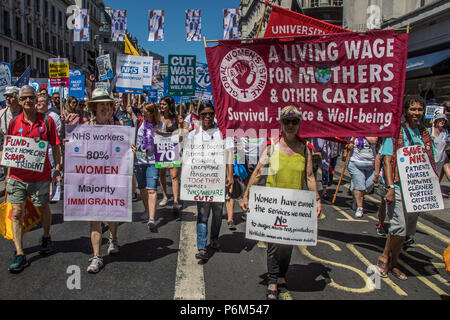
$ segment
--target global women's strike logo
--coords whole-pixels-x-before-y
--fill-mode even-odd
[[[240,102],[250,102],[258,98],[264,90],[267,83],[267,69],[262,57],[252,50],[245,48],[236,48],[229,52],[223,59],[220,66],[220,76],[223,86],[229,95]]]

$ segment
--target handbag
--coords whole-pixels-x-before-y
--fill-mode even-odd
[[[5,201],[0,204],[0,233],[5,239],[13,241],[14,239],[12,229],[12,203],[7,202],[7,198],[5,193]],[[24,217],[22,222],[23,230],[23,234],[31,230],[41,221],[42,215],[39,209],[33,205],[29,197],[28,197],[25,203],[25,209]]]

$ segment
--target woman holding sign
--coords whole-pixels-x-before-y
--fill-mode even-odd
[[[384,177],[387,191],[385,198],[387,205],[386,211],[390,221],[389,231],[384,250],[378,261],[378,269],[381,277],[386,277],[389,271],[397,278],[401,280],[406,280],[407,276],[398,268],[398,259],[402,249],[406,236],[410,236],[415,233],[418,216],[418,212],[407,212],[404,204],[402,200],[403,196],[400,186],[400,177],[397,162],[397,149],[414,145],[419,145],[424,146],[432,168],[436,171],[435,167],[432,140],[428,131],[421,123],[423,119],[426,105],[425,101],[420,95],[406,97],[404,101],[403,112],[406,122],[402,123],[398,139],[386,138],[382,147],[382,155],[384,158]]]
[[[153,103],[146,103],[143,108],[143,120],[141,124],[137,123],[136,128],[136,145],[132,145],[132,150],[135,154],[135,172],[139,188],[144,205],[147,210],[149,215],[148,226],[151,231],[154,231],[156,227],[155,223],[155,219],[157,195],[157,188],[159,180],[159,169],[156,168],[155,161],[155,146],[154,142],[155,132],[162,129],[163,126],[160,120],[160,115],[157,106]]]
[[[177,117],[175,107],[175,102],[172,97],[166,96],[161,99],[160,103],[161,117],[161,121],[164,125],[165,129],[161,132],[168,133],[172,133],[178,130]],[[180,169],[177,167],[169,168],[172,183],[172,187],[174,199],[173,210],[179,211],[182,207],[179,201],[179,182],[178,178]],[[160,176],[161,186],[163,194],[163,199],[160,203],[161,208],[162,207],[166,206],[168,201],[167,190],[167,185],[166,181],[167,169],[162,167],[160,170]]]
[[[116,124],[113,119],[114,105],[114,101],[106,90],[101,88],[93,90],[92,99],[88,102],[88,106],[94,117],[89,121],[88,125],[112,125]],[[93,273],[98,273],[103,266],[103,260],[101,256],[100,251],[102,240],[102,221],[90,221],[90,232],[91,242],[93,249],[93,256],[89,261],[91,262],[87,269],[88,272]],[[119,252],[117,234],[119,222],[107,222],[110,230],[110,236],[108,246],[108,254],[114,254]]]
[[[267,180],[264,185],[268,187],[282,188],[302,190],[305,179],[309,190],[315,192],[317,204],[317,216],[320,216],[322,210],[320,198],[317,189],[315,176],[313,172],[312,153],[308,142],[302,139],[297,136],[301,120],[301,114],[295,106],[287,106],[281,110],[281,124],[282,134],[279,140],[275,143],[266,147],[251,177],[242,201],[241,206],[244,211],[249,211],[249,195],[251,186],[259,184],[262,176],[260,171],[267,167],[268,171]],[[267,254],[268,280],[268,288],[266,294],[267,300],[277,300],[279,296],[282,300],[292,300],[286,284],[286,277],[291,257],[293,246],[273,243],[268,243]]]

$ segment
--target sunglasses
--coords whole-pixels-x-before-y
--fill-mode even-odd
[[[208,116],[212,117],[216,114],[213,112],[202,112],[204,113],[200,113],[201,118],[202,117],[206,117]]]
[[[282,119],[282,123],[285,125],[290,125],[288,124],[297,125],[300,123],[300,119]]]
[[[28,99],[32,100],[36,99],[36,96],[24,96],[19,98],[21,99],[19,100],[24,101]]]

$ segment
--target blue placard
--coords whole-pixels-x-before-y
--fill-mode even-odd
[[[78,69],[70,69],[69,72],[70,81],[69,90],[69,96],[72,96],[80,100],[84,100],[85,94],[84,95],[85,89],[85,77],[82,73],[82,70]]]

